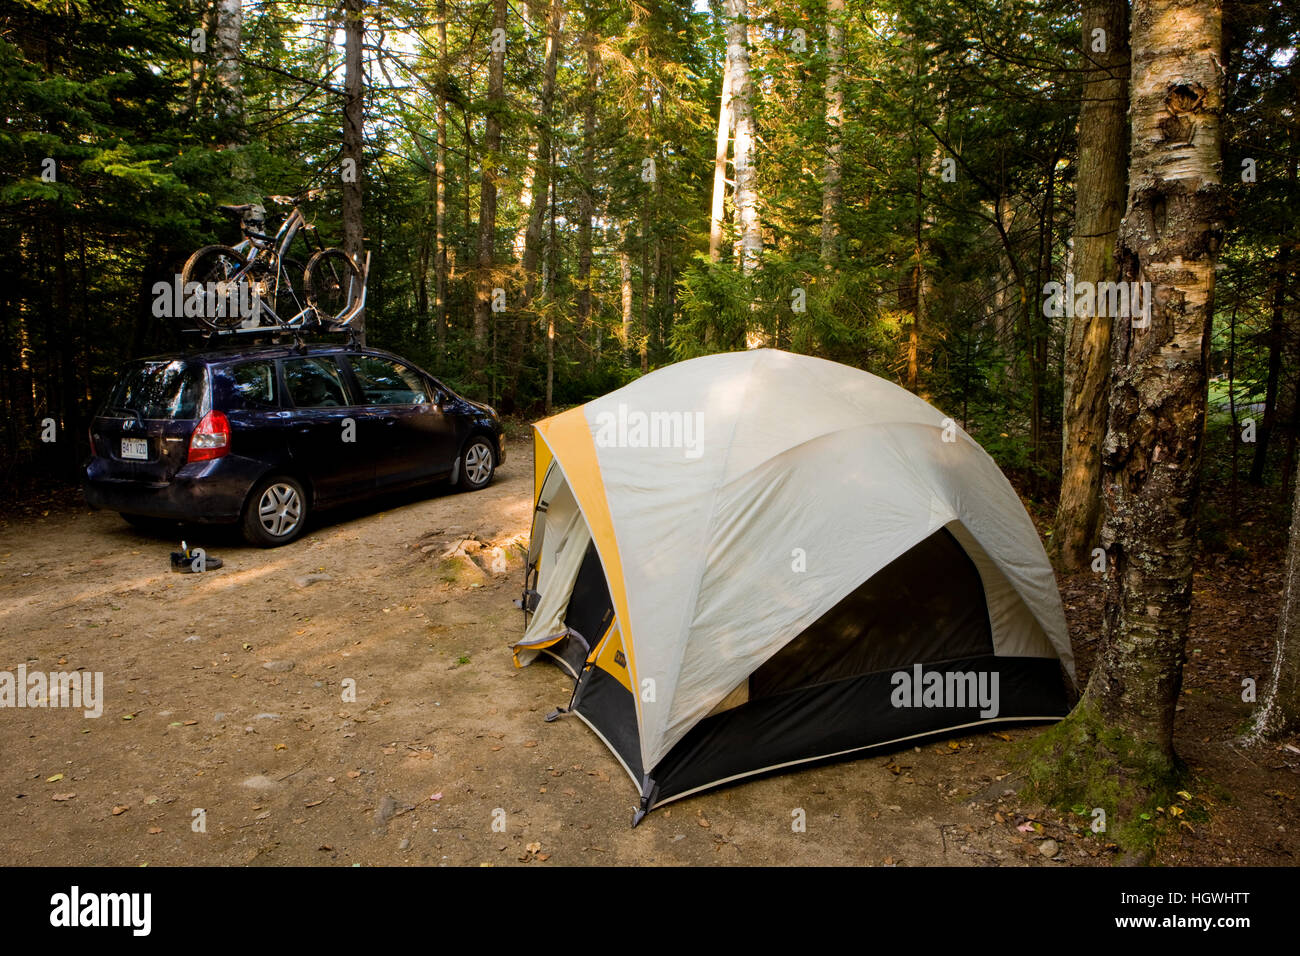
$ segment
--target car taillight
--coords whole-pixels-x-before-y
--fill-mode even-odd
[[[229,452],[231,434],[228,419],[222,412],[214,410],[207,413],[200,421],[191,436],[187,460],[190,463],[220,458]]]

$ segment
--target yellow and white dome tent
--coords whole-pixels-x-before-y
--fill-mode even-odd
[[[642,794],[640,813],[687,794],[761,772],[995,723],[1055,720],[1066,713],[1074,662],[1054,575],[1035,530],[1013,488],[987,453],[940,411],[893,383],[838,363],[773,350],[710,355],[663,368],[601,398],[535,425],[535,510],[523,604],[528,614],[526,632],[514,648],[519,667],[546,654],[574,675],[576,688],[565,712],[579,715],[613,750]]]

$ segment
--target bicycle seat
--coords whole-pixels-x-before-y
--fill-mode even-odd
[[[243,204],[241,205],[219,205],[218,208],[221,211],[233,216],[242,217],[247,213],[255,208],[255,204]]]

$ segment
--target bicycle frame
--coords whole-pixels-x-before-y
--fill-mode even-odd
[[[285,219],[270,242],[247,235],[233,248],[248,258],[246,264],[235,277],[245,276],[253,270],[262,253],[267,253],[273,273],[269,298],[273,304],[278,296],[281,267],[283,260],[298,232],[305,227],[310,234],[311,229],[297,204]],[[281,318],[270,303],[262,297],[259,290],[260,307],[266,310],[277,325],[288,328],[304,325],[312,310],[308,305],[288,320]]]

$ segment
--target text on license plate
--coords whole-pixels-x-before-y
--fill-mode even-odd
[[[146,439],[132,438],[123,438],[121,442],[121,458],[126,459],[147,460],[148,456],[148,444]]]

